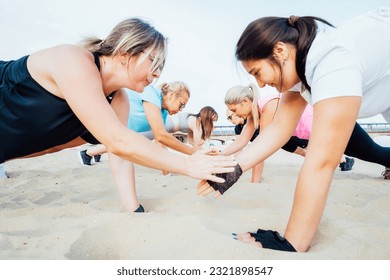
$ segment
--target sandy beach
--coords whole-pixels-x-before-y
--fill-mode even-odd
[[[390,182],[384,180],[380,175],[384,167],[357,160],[352,171],[344,172],[337,169],[320,227],[309,252],[301,254],[281,252],[256,248],[230,238],[232,232],[239,233],[259,228],[276,230],[283,233],[289,217],[297,174],[304,159],[296,155],[280,151],[267,160],[262,183],[250,184],[250,172],[245,173],[234,187],[218,199],[196,196],[196,187],[198,180],[178,175],[165,176],[157,170],[136,166],[138,195],[143,205],[149,212],[141,214],[124,212],[109,169],[107,155],[102,156],[102,161],[90,167],[79,165],[76,154],[77,149],[71,149],[54,154],[30,159],[16,160],[6,163],[5,167],[10,179],[0,179],[0,259],[6,260],[21,259],[76,259],[91,259],[174,260],[204,259],[225,260],[286,259],[343,260],[390,259],[390,250],[386,244],[390,244]]]

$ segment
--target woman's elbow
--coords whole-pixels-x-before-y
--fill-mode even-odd
[[[155,142],[157,142],[164,145],[167,144],[169,137],[168,139],[167,134],[161,133],[156,133],[154,138]]]

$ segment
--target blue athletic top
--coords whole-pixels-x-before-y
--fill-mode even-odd
[[[130,112],[128,122],[128,127],[133,130],[137,132],[143,132],[152,130],[149,124],[144,111],[143,102],[146,101],[151,103],[155,105],[159,108],[161,112],[161,116],[165,125],[168,113],[168,111],[162,108],[162,94],[161,90],[151,85],[146,87],[142,93],[140,93],[130,90],[127,91],[128,96],[130,104]]]
[[[75,115],[65,100],[54,95],[47,91],[32,78],[27,68],[28,55],[17,60],[9,61],[0,61],[0,163],[10,159],[21,157],[48,149],[52,147],[66,143],[88,132],[84,126]],[[94,53],[96,66],[100,69],[98,55]]]

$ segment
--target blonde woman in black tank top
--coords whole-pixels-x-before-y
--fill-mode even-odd
[[[224,181],[213,174],[224,172],[231,172],[236,163],[228,157],[211,157],[199,153],[187,158],[168,152],[127,128],[128,102],[123,88],[129,88],[139,92],[160,76],[165,61],[166,51],[166,38],[148,23],[139,19],[128,19],[119,23],[105,39],[91,38],[83,42],[83,46],[69,45],[61,45],[39,51],[14,61],[0,61],[0,164],[8,160],[51,152],[79,145],[86,142],[80,137],[88,131],[100,142],[106,146],[110,154],[110,164],[122,199],[126,208],[131,211],[139,208],[139,203],[121,175],[128,171],[128,161],[158,169],[162,168],[179,174],[219,181]],[[110,104],[105,98],[114,92],[115,95]],[[93,53],[98,54],[99,70]]]

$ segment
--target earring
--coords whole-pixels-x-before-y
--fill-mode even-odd
[[[282,66],[285,66],[286,60],[284,60],[282,64]]]
[[[121,61],[121,65],[125,65],[126,62],[125,61]]]

